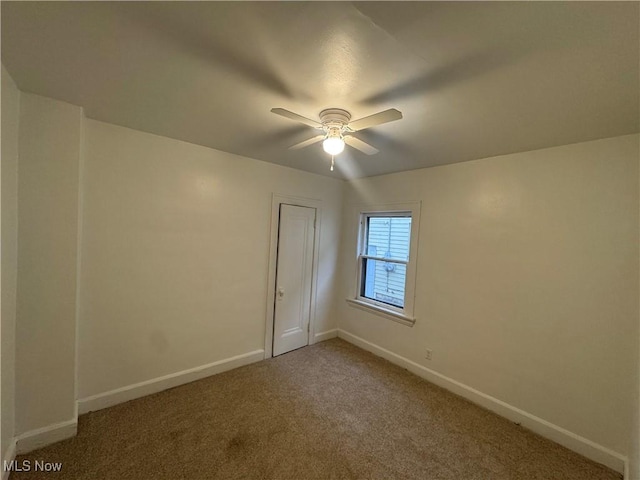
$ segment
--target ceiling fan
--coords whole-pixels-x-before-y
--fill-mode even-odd
[[[403,118],[402,113],[395,109],[389,109],[351,122],[351,115],[348,111],[337,108],[330,108],[321,111],[319,115],[320,122],[305,117],[282,108],[272,108],[271,112],[319,130],[323,130],[323,133],[304,141],[289,147],[290,151],[300,149],[322,141],[324,151],[332,156],[331,170],[333,170],[333,156],[340,154],[344,149],[346,144],[368,155],[376,154],[379,150],[354,136],[352,133]]]

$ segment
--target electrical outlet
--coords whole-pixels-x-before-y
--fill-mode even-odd
[[[428,349],[427,349],[425,354],[425,358],[428,360],[432,360],[432,350]]]

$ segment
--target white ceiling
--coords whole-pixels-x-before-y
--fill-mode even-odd
[[[639,132],[639,2],[47,2],[2,2],[2,61],[21,89],[83,106],[88,117],[300,169],[332,176],[362,177]],[[360,137],[380,149],[380,153],[369,157],[349,148],[337,160],[337,172],[329,172],[328,158],[319,144],[297,151],[288,151],[287,146],[315,135],[315,131],[268,112],[273,107],[283,107],[314,119],[324,107],[344,107],[357,119],[393,106],[403,112],[405,119],[362,132]]]

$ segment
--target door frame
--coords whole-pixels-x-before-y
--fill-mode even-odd
[[[275,304],[275,298],[279,220],[280,205],[285,204],[316,209],[315,222],[311,288],[309,335],[309,345],[315,344],[315,327],[317,288],[321,223],[322,213],[322,200],[273,193],[272,197],[271,216],[269,260],[267,288],[264,359],[273,357],[273,339]]]

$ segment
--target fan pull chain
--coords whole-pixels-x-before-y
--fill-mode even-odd
[[[333,171],[334,169],[334,158],[335,158],[333,154],[331,157],[331,164],[330,171]]]

